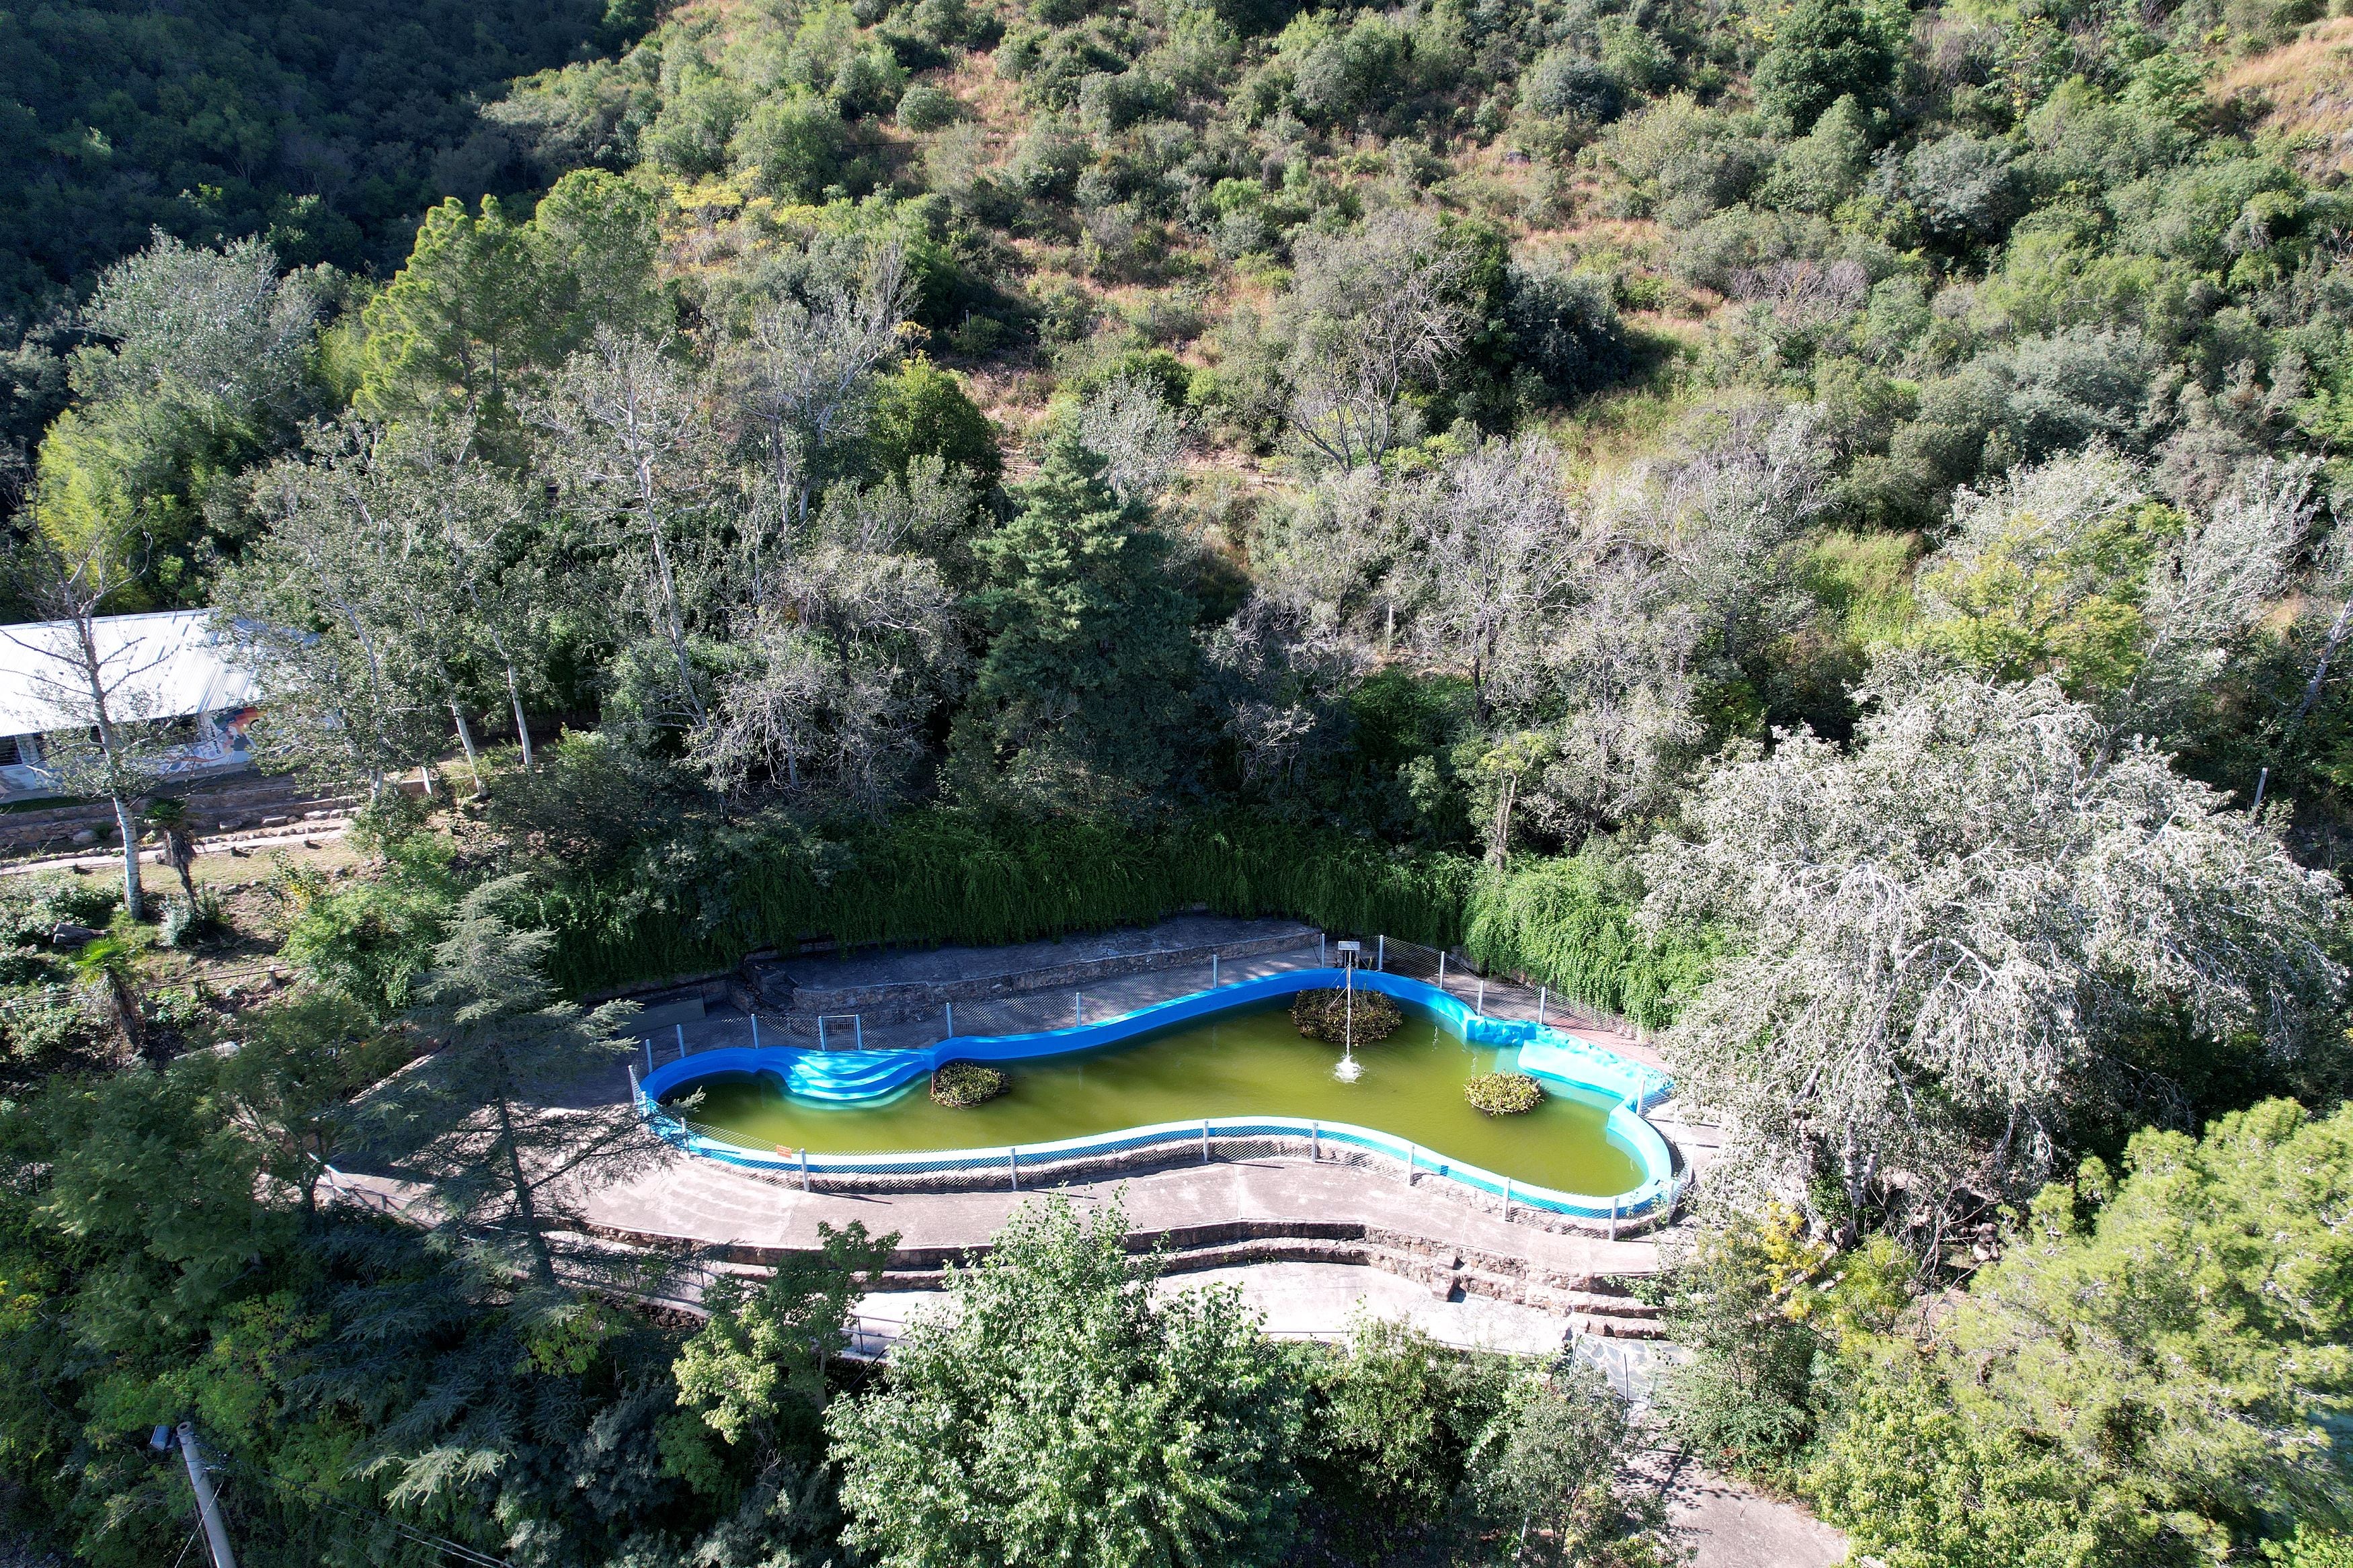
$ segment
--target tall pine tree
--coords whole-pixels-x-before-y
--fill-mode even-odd
[[[1178,766],[1179,739],[1190,711],[1195,651],[1189,630],[1195,606],[1166,572],[1170,546],[1141,505],[1122,503],[1104,481],[1103,458],[1066,430],[1050,443],[1039,476],[1017,488],[1020,513],[978,548],[990,581],[976,600],[992,639],[952,740],[952,771],[964,795],[1039,807],[1130,806],[1163,789]]]

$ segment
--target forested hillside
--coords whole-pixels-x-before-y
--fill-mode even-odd
[[[16,13],[4,245],[19,300],[9,613],[53,617],[200,605],[265,681],[264,757],[367,798],[364,876],[281,871],[273,888],[294,995],[262,1005],[139,999],[144,942],[227,940],[193,882],[71,971],[37,944],[59,918],[101,920],[84,883],[27,890],[8,964],[0,1331],[39,1385],[0,1396],[8,1504],[94,1563],[152,1561],[175,1528],[119,1438],[195,1402],[272,1497],[256,1561],[379,1562],[389,1518],[519,1563],[1279,1560],[1291,1538],[1334,1562],[1654,1561],[1654,1521],[1591,1478],[1626,1441],[1609,1396],[1401,1348],[1259,1367],[1215,1311],[1189,1342],[1065,1225],[1026,1233],[1027,1265],[1118,1329],[1069,1386],[1216,1386],[1232,1457],[1201,1509],[1122,1538],[957,1536],[902,1497],[925,1429],[985,1417],[1025,1287],[970,1284],[1008,1337],[940,1341],[876,1389],[807,1363],[867,1256],[853,1240],[687,1337],[627,1313],[630,1284],[557,1274],[560,1221],[455,1156],[457,1132],[416,1112],[468,1203],[427,1238],[314,1201],[323,1161],[368,1136],[358,1091],[421,1049],[456,1071],[501,1030],[594,1058],[615,1021],[555,1000],[722,968],[779,943],[1026,940],[1207,906],[1439,944],[1654,1030],[1688,1106],[1724,1123],[1728,1149],[1654,1293],[1694,1360],[1668,1380],[1658,1420],[1706,1461],[1811,1501],[1888,1564],[2341,1563],[2349,1512],[2344,852],[2353,824],[2353,199],[2345,193],[2352,24],[2307,3],[1485,1],[1301,11],[1260,0],[700,0],[663,14]],[[94,710],[56,765],[129,822],[158,788],[151,753]],[[185,1161],[222,1172],[192,1221],[143,1175]],[[1372,1415],[1398,1378],[1420,1426]],[[1005,1514],[979,1479],[948,1513]]]

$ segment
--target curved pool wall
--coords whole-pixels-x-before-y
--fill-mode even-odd
[[[1528,1021],[1488,1017],[1447,992],[1405,976],[1357,970],[1353,984],[1415,1007],[1468,1042],[1514,1053],[1497,1068],[1609,1095],[1618,1102],[1606,1118],[1606,1135],[1636,1158],[1646,1179],[1621,1194],[1573,1194],[1518,1183],[1371,1128],[1284,1118],[1213,1118],[1129,1129],[1046,1143],[901,1154],[767,1154],[693,1131],[660,1108],[661,1100],[707,1077],[768,1076],[792,1096],[820,1103],[849,1104],[881,1098],[951,1060],[1012,1062],[1096,1049],[1180,1025],[1255,1007],[1303,990],[1335,988],[1346,982],[1345,971],[1325,968],[1287,972],[1163,1002],[1100,1022],[1029,1034],[950,1037],[925,1047],[821,1052],[789,1047],[722,1047],[659,1064],[637,1080],[638,1108],[662,1136],[690,1152],[747,1168],[828,1178],[1007,1172],[1017,1184],[1023,1168],[1190,1144],[1252,1138],[1305,1142],[1313,1153],[1324,1144],[1398,1160],[1412,1176],[1426,1173],[1530,1209],[1612,1223],[1670,1214],[1682,1194],[1671,1149],[1641,1114],[1672,1093],[1666,1076],[1566,1031]]]

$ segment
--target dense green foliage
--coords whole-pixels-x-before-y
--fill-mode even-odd
[[[12,13],[0,26],[0,96],[8,102],[7,142],[0,163],[0,312],[23,318],[144,243],[151,226],[202,244],[237,236],[264,236],[290,262],[392,267],[405,255],[419,213],[437,196],[513,191],[537,183],[524,150],[478,118],[474,100],[511,78],[627,38],[631,8],[594,4],[392,6],[354,0],[290,8],[218,0],[164,10],[79,0]]]
[[[982,1063],[965,1060],[952,1060],[943,1064],[930,1075],[930,1095],[935,1102],[954,1108],[964,1108],[982,1103],[1005,1094],[1010,1087],[1010,1076],[1002,1069]]]
[[[1465,1100],[1476,1109],[1490,1116],[1524,1114],[1535,1110],[1544,1100],[1543,1086],[1535,1077],[1517,1073],[1486,1073],[1472,1078],[1464,1084]]]
[[[2353,1397],[2353,1324],[2347,1321],[2348,1251],[2337,1215],[2353,1186],[2353,1110],[2321,1119],[2277,1100],[2216,1121],[2202,1140],[2154,1131],[2134,1140],[2119,1181],[2096,1163],[2040,1194],[1998,1263],[1979,1272],[1950,1315],[1935,1323],[1927,1355],[1905,1342],[1862,1347],[1853,1406],[1840,1415],[1806,1483],[1867,1550],[1896,1568],[1951,1563],[2211,1563],[2284,1525],[2342,1529],[2353,1517],[2353,1469],[2334,1430]]]
[[[2302,5],[1416,3],[1386,12],[1162,0],[786,0],[578,10],[519,15],[59,6],[5,18],[5,278],[22,342],[1,363],[12,619],[202,604],[265,685],[267,760],[373,797],[386,826],[356,879],[280,879],[287,957],[317,988],[210,1056],[206,1008],[141,994],[144,932],[122,924],[71,963],[40,944],[64,904],[7,897],[3,1316],[24,1384],[0,1397],[0,1453],[25,1504],[95,1562],[157,1560],[180,1499],[128,1442],[142,1422],[193,1408],[254,1485],[255,1562],[399,1561],[385,1516],[529,1563],[912,1562],[1267,1560],[1288,1534],[1335,1560],[1651,1561],[1658,1540],[1613,1481],[1623,1414],[1579,1373],[1543,1381],[1369,1325],[1343,1355],[1270,1352],[1229,1298],[1156,1300],[1106,1229],[1039,1210],[960,1286],[968,1321],[923,1331],[875,1388],[835,1366],[846,1301],[881,1244],[841,1235],[759,1287],[717,1285],[702,1334],[644,1328],[624,1305],[648,1279],[588,1254],[519,1154],[588,1170],[616,1150],[595,1118],[523,1129],[534,1072],[595,1064],[619,1020],[556,999],[825,943],[1018,942],[1206,909],[1437,945],[1643,1026],[1726,1135],[1703,1224],[1660,1290],[1688,1361],[1668,1378],[1663,1418],[1704,1460],[1809,1492],[1889,1563],[2327,1561],[2345,1517],[2343,842],[2353,817],[2353,538],[2340,527],[2353,419],[2353,223],[2336,134],[2346,21]],[[319,1201],[326,1160],[367,1152],[444,1185],[433,1242]],[[119,784],[146,777],[96,711],[53,738]],[[395,822],[392,782],[441,765],[480,798]],[[2044,1181],[2130,1143],[2125,1180]]]
[[[1384,994],[1368,989],[1335,988],[1295,992],[1289,1010],[1293,1022],[1303,1037],[1333,1043],[1375,1043],[1393,1034],[1403,1025],[1403,1015],[1395,1003]]]

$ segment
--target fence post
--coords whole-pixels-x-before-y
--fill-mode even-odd
[[[1211,959],[1211,964],[1212,970],[1210,989],[1217,989],[1219,983],[1219,953],[1213,949]]]
[[[853,1016],[854,1032],[855,1047],[862,1051],[863,1047],[862,1034],[862,1014]]]
[[[756,1009],[750,1014],[753,1049],[756,1051],[760,1048],[759,1034]]]
[[[826,1015],[819,1014],[817,1020],[818,1028],[818,1048],[821,1052],[827,1050]]]
[[[1319,949],[1318,968],[1328,967],[1326,960],[1326,937],[1324,933],[1319,931]]]
[[[650,1035],[644,1037],[642,1042],[646,1052],[647,1071],[649,1076],[654,1068],[654,1064]]]
[[[1201,1131],[1202,1162],[1206,1165],[1210,1163],[1210,1128],[1208,1119],[1203,1119]]]
[[[1380,972],[1385,970],[1385,934],[1377,935],[1377,955],[1376,971]]]
[[[1614,1242],[1618,1237],[1620,1207],[1619,1198],[1613,1197],[1611,1206],[1609,1233],[1609,1238]]]
[[[1538,1017],[1537,1022],[1540,1029],[1544,1026],[1546,1003],[1548,994],[1546,986],[1540,985]]]
[[[683,1060],[688,1053],[683,1037],[683,1030],[682,1022],[675,1026],[678,1048],[680,1060]]]
[[[945,1014],[945,1033],[944,1039],[955,1037],[952,999],[944,1003]]]
[[[1311,1121],[1310,1131],[1311,1153],[1311,1163],[1320,1162],[1320,1122]]]
[[[1478,1016],[1483,1018],[1483,1005],[1484,981],[1483,976],[1479,979],[1475,1012]]]
[[[1436,986],[1442,991],[1445,986],[1445,972],[1447,953],[1441,947],[1440,952]]]
[[[1505,1223],[1509,1223],[1511,1215],[1511,1178],[1505,1176],[1503,1183],[1503,1216]]]
[[[1018,1193],[1018,1146],[1008,1146],[1008,1166],[1010,1180],[1010,1190]]]
[[[803,1145],[798,1151],[798,1159],[801,1190],[805,1193],[809,1191],[809,1176],[807,1148]]]
[[[1417,1146],[1409,1141],[1408,1149],[1407,1173],[1405,1178],[1406,1184],[1409,1188],[1412,1184],[1416,1163]]]

